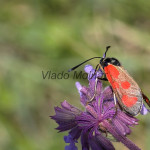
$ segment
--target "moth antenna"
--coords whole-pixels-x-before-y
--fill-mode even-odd
[[[98,58],[103,58],[101,57],[95,57],[91,58],[79,64],[68,70],[68,72],[70,72],[74,70],[83,64],[93,59]]]
[[[105,54],[104,52],[103,58],[107,57],[106,56],[107,51],[108,51],[111,46],[107,46],[106,49]]]

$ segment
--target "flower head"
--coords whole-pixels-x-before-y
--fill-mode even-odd
[[[78,82],[76,82],[76,86],[80,95],[80,102],[84,107],[86,111],[82,111],[75,107],[71,105],[65,101],[61,104],[62,108],[56,106],[55,110],[56,114],[50,118],[54,119],[59,125],[56,129],[60,131],[69,131],[69,135],[64,137],[65,142],[70,144],[65,147],[65,150],[77,150],[76,144],[80,137],[82,146],[82,150],[116,150],[110,141],[110,138],[122,143],[130,149],[135,150],[140,150],[136,145],[129,140],[126,136],[131,133],[130,126],[138,125],[138,120],[135,118],[127,114],[120,109],[119,105],[115,106],[112,89],[109,85],[103,90],[101,81],[96,78],[102,76],[101,70],[97,71],[94,75],[95,71],[91,65],[85,66],[85,71],[88,73],[89,87],[83,86]],[[89,101],[92,99],[91,103]]]

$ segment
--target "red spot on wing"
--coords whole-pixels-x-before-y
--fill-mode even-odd
[[[111,65],[106,66],[104,69],[106,76],[108,80],[112,86],[113,90],[115,88],[119,88],[119,84],[114,80],[117,79],[120,73],[119,72],[115,67],[116,66],[114,66],[110,64]]]
[[[123,94],[122,99],[123,104],[127,106],[127,107],[131,107],[137,102],[138,98],[136,97],[129,97],[128,95],[124,95]]]
[[[128,81],[125,81],[121,83],[122,88],[124,89],[128,89],[131,85]]]
[[[111,74],[106,74],[106,76],[108,80],[111,84],[113,83],[112,78],[110,75]]]
[[[113,88],[119,88],[119,84],[117,82],[113,82],[112,85]]]
[[[110,74],[108,75],[114,76],[112,77],[117,79],[120,73],[119,72],[116,67],[112,65],[109,65],[104,68],[106,74]]]

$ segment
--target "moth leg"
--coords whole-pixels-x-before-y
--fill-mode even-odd
[[[150,101],[148,97],[143,93],[142,94],[143,98],[149,107],[150,107]]]
[[[107,76],[100,78],[97,77],[95,81],[95,91],[93,96],[87,103],[87,105],[93,101],[95,96],[96,96],[96,91],[98,80],[98,79],[106,81],[107,81],[109,80],[105,77]],[[104,72],[104,71],[101,65],[99,64],[98,64],[95,69],[95,71],[91,78],[95,75],[99,68],[100,69]]]
[[[94,99],[94,98],[96,95],[96,91],[98,80],[98,78],[96,78],[95,83],[95,87],[94,91],[95,91],[93,96],[87,103],[87,104],[91,103]]]
[[[101,69],[103,73],[105,72],[103,68],[100,63],[98,64],[100,69]]]
[[[101,78],[97,78],[100,80],[107,81],[109,80],[105,77]]]
[[[95,71],[91,78],[92,79],[94,75],[95,75],[98,70],[99,64],[97,64],[95,68]]]
[[[114,118],[117,114],[117,108],[118,110],[117,106],[117,102],[116,98],[115,93],[113,93],[115,106],[115,113]]]
[[[104,70],[100,64],[97,64],[95,68],[95,71],[91,78],[93,78],[93,77],[100,68],[104,74]],[[108,81],[106,77],[106,76],[103,78],[98,78],[101,80]]]
[[[108,81],[108,78],[107,80],[106,75],[103,68],[102,68],[101,64],[96,65],[101,69],[104,75],[105,76],[100,78],[100,77],[97,78],[104,81]]]
[[[114,101],[116,107],[117,102],[116,101],[116,97],[114,92],[113,96],[114,94]]]

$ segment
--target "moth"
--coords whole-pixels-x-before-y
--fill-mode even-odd
[[[129,74],[124,68],[121,64],[118,59],[111,57],[106,57],[106,54],[110,46],[107,46],[104,54],[103,57],[94,57],[89,59],[74,67],[69,70],[70,71],[74,70],[91,59],[100,58],[100,62],[97,65],[95,71],[96,71],[99,69],[101,69],[104,75],[104,77],[98,79],[103,80],[104,80],[109,82],[112,88],[114,95],[115,105],[116,103],[116,97],[117,99],[119,104],[124,111],[133,116],[134,116],[138,115],[142,108],[143,104],[143,100],[145,100],[145,101],[150,108],[150,101],[146,95],[144,94],[139,86],[136,82]]]

